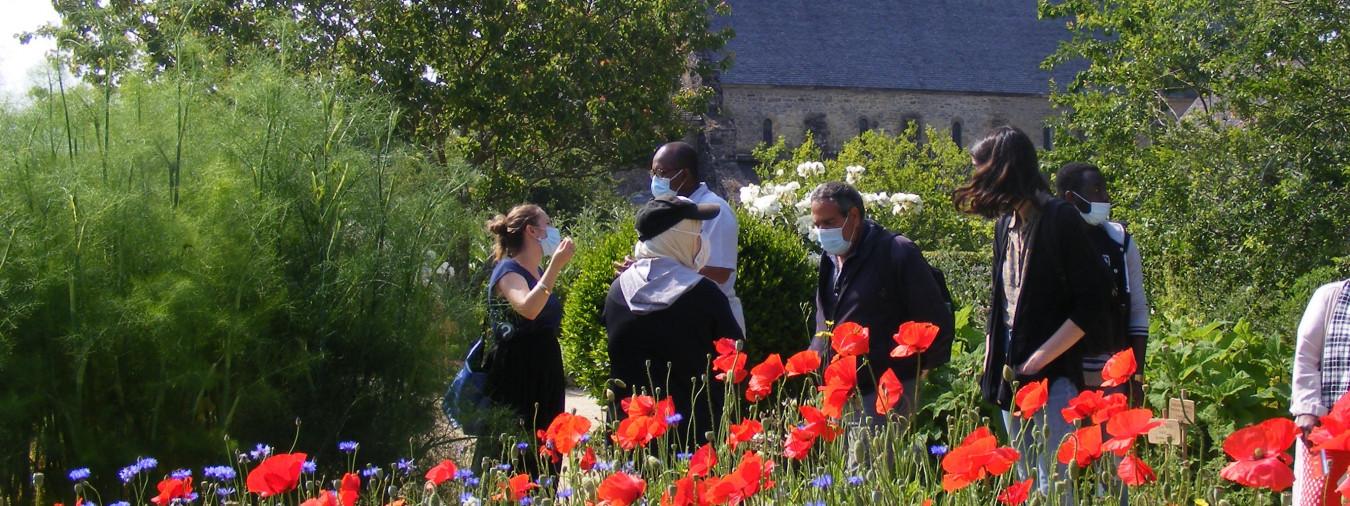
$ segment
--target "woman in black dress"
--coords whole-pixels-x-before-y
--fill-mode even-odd
[[[561,351],[558,339],[562,317],[562,306],[552,291],[560,273],[573,256],[576,248],[570,238],[563,239],[545,212],[533,203],[515,206],[507,215],[499,215],[487,224],[496,241],[494,252],[497,263],[488,282],[488,309],[495,323],[508,325],[513,329],[490,347],[486,391],[494,406],[509,415],[490,434],[508,433],[509,441],[499,441],[489,437],[480,437],[474,467],[480,466],[482,457],[508,452],[518,469],[539,474],[535,432],[544,429],[564,410],[565,382]],[[542,266],[545,255],[551,257],[546,269]],[[529,447],[517,448],[519,443],[526,443]]]

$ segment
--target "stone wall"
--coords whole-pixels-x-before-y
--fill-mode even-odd
[[[753,86],[722,83],[721,103],[722,115],[734,123],[734,154],[744,162],[754,147],[765,139],[765,119],[769,120],[773,139],[782,135],[790,145],[800,144],[808,128],[816,132],[818,142],[824,137],[823,147],[829,152],[837,151],[842,144],[857,135],[862,127],[900,132],[908,122],[919,121],[948,133],[958,121],[961,126],[961,146],[967,147],[994,126],[1010,124],[1026,132],[1039,147],[1044,147],[1045,120],[1055,114],[1046,96],[964,94],[958,93],[864,89]]]

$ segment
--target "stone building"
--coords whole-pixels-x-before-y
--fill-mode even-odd
[[[790,145],[799,144],[809,130],[826,152],[833,152],[859,133],[873,128],[898,133],[910,124],[931,125],[966,147],[994,126],[1010,124],[1029,134],[1040,148],[1053,148],[1055,134],[1045,122],[1054,113],[1048,99],[1052,75],[1039,66],[1068,35],[1062,20],[1039,20],[1034,0],[730,0],[731,14],[717,20],[718,26],[730,26],[736,34],[725,49],[732,60],[731,68],[707,83],[719,92],[709,112],[701,118],[699,141],[708,166],[715,168],[709,176],[728,191],[753,178],[751,151],[757,145],[783,136]],[[1074,74],[1070,70],[1054,72],[1055,83],[1068,83]]]

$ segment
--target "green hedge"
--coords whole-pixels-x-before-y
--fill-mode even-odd
[[[815,286],[815,264],[798,236],[739,213],[739,257],[737,291],[745,310],[749,339],[746,347],[752,363],[772,353],[792,353],[806,348],[810,337],[810,312]],[[631,226],[621,226],[616,230],[602,236],[593,247],[586,248],[576,257],[575,268],[579,271],[568,291],[561,337],[567,372],[593,395],[601,398],[609,370],[605,329],[599,318],[614,274],[612,263],[628,254],[636,240],[636,234]]]
[[[986,323],[989,307],[992,258],[989,249],[975,252],[961,251],[925,251],[924,255],[931,265],[943,271],[957,308],[966,307],[971,308],[970,323],[972,327],[982,331]]]

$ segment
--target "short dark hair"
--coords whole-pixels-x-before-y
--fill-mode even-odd
[[[843,215],[847,216],[850,210],[856,208],[860,211],[860,218],[866,218],[866,212],[862,196],[855,188],[843,182],[833,181],[820,184],[810,193],[810,202],[827,202],[835,204]]]
[[[1092,164],[1083,162],[1072,162],[1061,167],[1056,175],[1055,181],[1057,192],[1063,194],[1068,191],[1079,191],[1083,189],[1083,181],[1086,173],[1091,172],[1095,172],[1101,175],[1101,170],[1096,166]]]
[[[1049,192],[1048,182],[1040,170],[1035,146],[1026,134],[1014,127],[1003,126],[996,129],[974,145],[970,150],[975,169],[969,180],[953,192],[953,201],[958,210],[991,218],[1011,212],[1020,204],[1029,201],[1037,204],[1037,192]]]
[[[664,151],[674,169],[683,169],[688,171],[696,176],[699,175],[699,163],[697,150],[687,142],[677,141],[664,144],[657,152]]]

